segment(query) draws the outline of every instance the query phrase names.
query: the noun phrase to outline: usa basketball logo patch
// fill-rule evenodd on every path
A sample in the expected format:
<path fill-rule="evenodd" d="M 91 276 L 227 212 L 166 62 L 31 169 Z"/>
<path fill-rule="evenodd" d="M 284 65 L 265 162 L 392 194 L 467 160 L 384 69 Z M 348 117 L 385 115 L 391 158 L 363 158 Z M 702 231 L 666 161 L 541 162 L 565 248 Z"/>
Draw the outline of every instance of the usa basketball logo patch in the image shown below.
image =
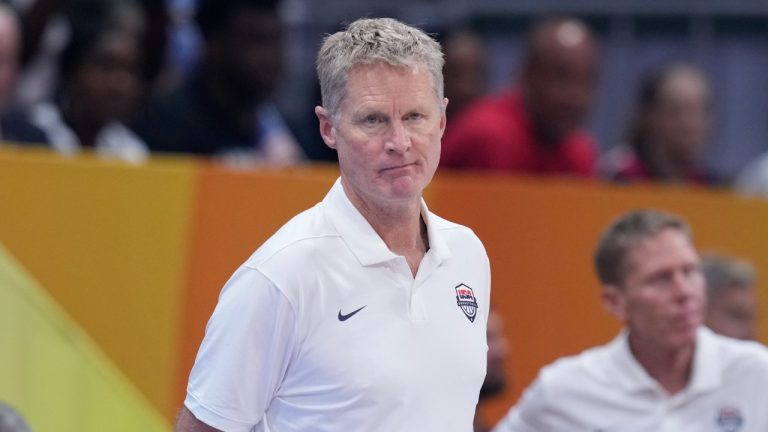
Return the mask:
<path fill-rule="evenodd" d="M 719 408 L 716 422 L 722 432 L 738 432 L 742 428 L 744 421 L 740 412 L 737 408 L 730 406 Z"/>
<path fill-rule="evenodd" d="M 455 287 L 457 304 L 459 307 L 469 320 L 473 323 L 476 316 L 478 304 L 472 288 L 462 283 Z"/>

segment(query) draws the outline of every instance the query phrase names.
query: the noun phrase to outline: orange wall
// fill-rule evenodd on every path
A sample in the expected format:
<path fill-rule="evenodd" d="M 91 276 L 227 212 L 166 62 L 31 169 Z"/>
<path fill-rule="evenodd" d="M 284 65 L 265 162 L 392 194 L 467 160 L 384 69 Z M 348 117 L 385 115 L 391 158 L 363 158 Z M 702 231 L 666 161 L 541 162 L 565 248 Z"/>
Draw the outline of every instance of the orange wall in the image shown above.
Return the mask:
<path fill-rule="evenodd" d="M 52 293 L 154 405 L 171 420 L 181 403 L 189 370 L 221 286 L 240 263 L 290 217 L 321 200 L 337 175 L 335 167 L 311 167 L 282 171 L 234 171 L 192 160 L 158 160 L 139 168 L 84 158 L 68 160 L 34 153 L 2 151 L 0 159 L 0 240 Z M 509 407 L 542 366 L 556 358 L 608 340 L 620 327 L 599 306 L 597 283 L 591 270 L 591 254 L 598 234 L 616 215 L 636 207 L 657 207 L 681 214 L 692 224 L 699 246 L 749 258 L 761 269 L 768 269 L 768 238 L 763 227 L 768 217 L 768 202 L 736 197 L 724 192 L 679 188 L 609 186 L 593 182 L 441 173 L 425 193 L 432 211 L 473 228 L 485 243 L 492 263 L 494 308 L 506 319 L 506 331 L 513 349 L 507 368 L 514 384 L 503 398 L 485 408 L 489 417 L 495 420 Z M 763 310 L 768 310 L 768 295 L 762 294 Z M 768 335 L 768 320 L 762 320 L 763 335 Z"/>
<path fill-rule="evenodd" d="M 598 299 L 598 286 L 592 272 L 591 255 L 596 239 L 603 228 L 622 212 L 641 207 L 655 207 L 678 213 L 692 222 L 700 246 L 750 258 L 761 268 L 768 268 L 768 237 L 757 235 L 763 230 L 761 220 L 768 220 L 768 203 L 738 198 L 724 192 L 677 188 L 611 186 L 593 182 L 516 178 L 505 176 L 485 176 L 442 173 L 429 188 L 425 196 L 431 209 L 445 217 L 472 227 L 484 241 L 492 263 L 494 308 L 506 319 L 506 331 L 514 349 L 507 369 L 515 384 L 503 397 L 485 408 L 490 419 L 499 418 L 533 378 L 540 367 L 560 356 L 577 352 L 589 346 L 605 342 L 616 334 L 620 325 L 603 311 Z M 179 387 L 182 391 L 205 325 L 221 286 L 238 265 L 276 229 L 295 214 L 321 200 L 337 174 L 334 169 L 296 170 L 289 174 L 279 172 L 239 173 L 208 166 L 203 172 L 198 198 L 190 262 Z M 179 390 L 179 404 L 184 394 Z"/>
<path fill-rule="evenodd" d="M 616 334 L 620 326 L 602 308 L 599 301 L 599 286 L 592 270 L 592 252 L 599 234 L 617 216 L 632 209 L 654 207 L 684 216 L 693 227 L 696 242 L 701 250 L 717 250 L 749 258 L 761 269 L 768 269 L 768 239 L 763 221 L 768 220 L 768 203 L 735 197 L 725 192 L 679 188 L 609 186 L 594 182 L 496 177 L 479 179 L 460 175 L 443 175 L 430 189 L 431 207 L 444 216 L 472 227 L 485 243 L 491 261 L 493 277 L 493 305 L 506 320 L 506 331 L 513 348 L 507 369 L 513 385 L 504 397 L 485 407 L 489 419 L 497 419 L 506 411 L 542 366 L 561 356 L 576 353 L 592 345 L 606 342 Z M 766 335 L 768 320 L 763 319 L 762 331 Z M 764 310 L 768 310 L 767 296 L 763 294 Z"/>

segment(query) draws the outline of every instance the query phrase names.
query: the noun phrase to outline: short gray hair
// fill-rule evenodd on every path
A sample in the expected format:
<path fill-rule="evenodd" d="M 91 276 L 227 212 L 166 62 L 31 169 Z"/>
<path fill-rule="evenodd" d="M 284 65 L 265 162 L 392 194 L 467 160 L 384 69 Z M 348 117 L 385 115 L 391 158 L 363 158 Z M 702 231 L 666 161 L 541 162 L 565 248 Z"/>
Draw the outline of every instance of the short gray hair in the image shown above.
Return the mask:
<path fill-rule="evenodd" d="M 755 268 L 748 262 L 738 259 L 714 253 L 707 253 L 702 260 L 702 269 L 706 282 L 709 298 L 713 298 L 723 291 L 735 288 L 748 289 L 752 289 L 757 281 L 757 276 Z"/>
<path fill-rule="evenodd" d="M 438 42 L 422 31 L 390 18 L 377 18 L 375 19 L 360 19 L 353 22 L 344 30 L 330 35 L 326 37 L 319 51 L 316 65 L 321 91 L 323 105 L 332 116 L 336 115 L 346 94 L 346 87 L 350 70 L 355 66 L 382 62 L 395 66 L 414 67 L 424 65 L 432 77 L 432 85 L 439 104 L 443 99 L 443 79 L 442 70 L 444 62 L 442 50 Z"/>
<path fill-rule="evenodd" d="M 627 257 L 629 249 L 641 242 L 667 229 L 678 230 L 688 238 L 692 240 L 690 228 L 687 223 L 678 216 L 655 210 L 638 210 L 626 214 L 617 219 L 601 236 L 594 255 L 594 263 L 600 283 L 622 287 L 627 271 Z"/>

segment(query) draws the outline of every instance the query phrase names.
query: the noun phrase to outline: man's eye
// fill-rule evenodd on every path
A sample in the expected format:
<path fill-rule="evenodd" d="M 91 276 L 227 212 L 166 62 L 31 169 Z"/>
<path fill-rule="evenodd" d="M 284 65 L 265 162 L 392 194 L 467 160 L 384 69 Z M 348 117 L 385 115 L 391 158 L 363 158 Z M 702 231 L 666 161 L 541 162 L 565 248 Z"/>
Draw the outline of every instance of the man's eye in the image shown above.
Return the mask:
<path fill-rule="evenodd" d="M 424 115 L 420 113 L 410 113 L 406 116 L 406 120 L 412 121 L 424 119 Z"/>
<path fill-rule="evenodd" d="M 363 120 L 364 123 L 368 125 L 374 125 L 378 124 L 381 120 L 379 116 L 373 115 L 368 115 L 370 116 L 366 116 Z"/>

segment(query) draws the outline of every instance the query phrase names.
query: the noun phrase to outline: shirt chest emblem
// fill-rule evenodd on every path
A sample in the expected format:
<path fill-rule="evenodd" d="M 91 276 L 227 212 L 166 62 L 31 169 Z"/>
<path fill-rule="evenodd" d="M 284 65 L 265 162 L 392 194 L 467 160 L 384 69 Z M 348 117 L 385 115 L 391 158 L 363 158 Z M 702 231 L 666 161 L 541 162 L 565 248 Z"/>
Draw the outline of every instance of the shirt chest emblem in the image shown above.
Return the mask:
<path fill-rule="evenodd" d="M 739 409 L 732 406 L 724 406 L 719 409 L 717 413 L 716 422 L 721 432 L 739 432 L 744 424 L 744 420 Z"/>
<path fill-rule="evenodd" d="M 472 324 L 476 316 L 478 306 L 477 301 L 472 288 L 462 283 L 455 287 L 457 304 L 458 306 Z"/>

